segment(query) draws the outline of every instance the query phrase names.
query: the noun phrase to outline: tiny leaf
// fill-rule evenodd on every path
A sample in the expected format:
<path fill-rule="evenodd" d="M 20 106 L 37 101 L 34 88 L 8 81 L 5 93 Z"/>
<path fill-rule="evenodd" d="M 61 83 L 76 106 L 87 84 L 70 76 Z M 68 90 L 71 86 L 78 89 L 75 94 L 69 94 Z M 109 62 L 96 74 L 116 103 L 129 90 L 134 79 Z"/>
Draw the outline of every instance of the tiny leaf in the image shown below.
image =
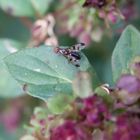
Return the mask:
<path fill-rule="evenodd" d="M 77 96 L 83 98 L 85 98 L 92 95 L 93 94 L 92 89 L 91 81 L 90 76 L 87 72 L 81 72 L 77 73 L 75 80 L 73 82 L 73 86 L 74 92 L 76 95 Z"/>
<path fill-rule="evenodd" d="M 55 114 L 59 114 L 64 112 L 65 110 L 69 108 L 69 104 L 71 100 L 72 102 L 73 97 L 72 96 L 68 96 L 60 94 L 60 95 L 55 96 L 55 98 L 49 98 L 47 102 L 47 105 L 50 111 Z"/>

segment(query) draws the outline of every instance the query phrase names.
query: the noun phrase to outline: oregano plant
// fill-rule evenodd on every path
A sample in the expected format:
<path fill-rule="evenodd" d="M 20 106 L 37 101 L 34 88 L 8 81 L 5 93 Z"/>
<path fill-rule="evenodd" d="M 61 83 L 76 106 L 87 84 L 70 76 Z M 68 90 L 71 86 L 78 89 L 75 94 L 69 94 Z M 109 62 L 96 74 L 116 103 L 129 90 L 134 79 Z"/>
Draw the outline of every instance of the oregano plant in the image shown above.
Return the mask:
<path fill-rule="evenodd" d="M 0 97 L 2 109 L 0 106 L 0 139 L 41 140 L 133 140 L 140 140 L 140 59 L 140 48 L 139 44 L 140 38 L 140 33 L 137 24 L 139 19 L 138 10 L 139 2 L 136 0 L 133 1 L 129 0 L 119 1 L 109 0 L 73 0 L 67 1 L 61 0 L 57 2 L 53 0 L 44 0 L 36 1 L 32 0 L 26 1 L 14 0 L 10 1 L 4 0 L 0 0 L 0 14 L 3 20 L 0 24 L 0 79 Z"/>

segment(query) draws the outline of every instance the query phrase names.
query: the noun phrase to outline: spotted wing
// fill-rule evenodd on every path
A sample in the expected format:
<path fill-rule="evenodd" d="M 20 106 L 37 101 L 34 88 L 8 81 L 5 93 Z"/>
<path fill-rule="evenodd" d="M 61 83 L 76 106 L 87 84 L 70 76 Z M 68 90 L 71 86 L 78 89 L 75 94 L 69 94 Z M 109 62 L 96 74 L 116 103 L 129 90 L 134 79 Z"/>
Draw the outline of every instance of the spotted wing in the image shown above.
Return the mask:
<path fill-rule="evenodd" d="M 79 44 L 72 45 L 69 49 L 74 52 L 78 52 L 83 49 L 85 48 L 85 44 L 83 43 L 77 43 Z"/>

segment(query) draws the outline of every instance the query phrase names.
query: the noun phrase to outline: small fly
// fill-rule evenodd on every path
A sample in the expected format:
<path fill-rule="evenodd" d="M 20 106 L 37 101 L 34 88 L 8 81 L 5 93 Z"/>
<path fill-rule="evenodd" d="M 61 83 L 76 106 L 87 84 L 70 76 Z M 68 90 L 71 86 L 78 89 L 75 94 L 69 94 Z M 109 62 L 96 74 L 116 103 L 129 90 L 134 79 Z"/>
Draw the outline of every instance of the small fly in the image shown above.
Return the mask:
<path fill-rule="evenodd" d="M 79 43 L 75 45 L 70 46 L 72 47 L 67 48 L 63 48 L 57 47 L 55 48 L 55 52 L 60 54 L 64 56 L 64 57 L 68 59 L 68 61 L 77 67 L 80 67 L 79 60 L 80 62 L 81 58 L 80 51 L 85 48 L 85 44 L 83 43 Z"/>

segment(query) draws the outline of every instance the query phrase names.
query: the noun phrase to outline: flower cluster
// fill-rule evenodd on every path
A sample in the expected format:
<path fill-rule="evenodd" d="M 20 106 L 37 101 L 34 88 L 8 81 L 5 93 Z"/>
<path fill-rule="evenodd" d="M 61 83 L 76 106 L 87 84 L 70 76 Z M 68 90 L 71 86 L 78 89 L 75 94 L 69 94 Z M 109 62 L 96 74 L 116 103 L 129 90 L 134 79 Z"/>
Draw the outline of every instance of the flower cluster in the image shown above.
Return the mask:
<path fill-rule="evenodd" d="M 138 13 L 137 10 L 136 6 L 135 1 L 132 2 L 131 0 L 122 2 L 121 1 L 109 0 L 85 0 L 85 1 L 80 9 L 80 4 L 74 0 L 67 1 L 61 0 L 62 5 L 58 8 L 60 9 L 63 7 L 67 7 L 66 11 L 61 12 L 61 11 L 54 14 L 58 22 L 57 29 L 57 33 L 60 34 L 69 33 L 71 37 L 76 37 L 79 42 L 83 42 L 88 45 L 93 41 L 99 42 L 105 32 L 104 30 L 111 27 L 110 25 L 113 24 L 117 23 L 121 20 L 124 27 L 126 25 L 125 21 L 127 20 L 134 19 L 137 17 L 136 13 Z"/>
<path fill-rule="evenodd" d="M 77 38 L 78 42 L 83 42 L 87 45 L 88 45 L 93 41 L 99 42 L 105 32 L 104 30 L 110 28 L 110 24 L 114 24 L 119 22 L 121 19 L 123 26 L 125 26 L 125 22 L 123 21 L 127 21 L 138 17 L 137 12 L 135 1 L 129 0 L 125 2 L 120 2 L 113 0 L 85 0 L 85 2 L 81 6 L 77 0 L 71 0 L 69 1 L 61 0 L 61 4 L 56 11 L 56 12 L 48 14 L 40 19 L 34 22 L 34 23 L 31 30 L 31 42 L 30 46 L 38 46 L 43 43 L 47 45 L 59 46 L 58 45 L 58 40 L 56 36 L 57 35 L 65 34 L 67 33 L 72 37 Z M 57 23 L 56 25 L 55 32 L 54 30 L 55 23 Z M 59 12 L 59 9 L 63 9 L 61 10 Z"/>
<path fill-rule="evenodd" d="M 128 112 L 130 113 L 124 113 L 124 114 L 117 117 L 116 123 L 115 130 L 113 134 L 113 138 L 111 139 L 115 140 L 119 140 L 123 139 L 128 140 L 136 140 L 140 139 L 140 119 L 138 114 L 132 113 Z"/>
<path fill-rule="evenodd" d="M 60 114 L 52 114 L 45 108 L 36 108 L 30 122 L 30 125 L 26 127 L 30 135 L 26 135 L 20 140 L 27 140 L 29 136 L 34 140 L 38 140 L 42 139 L 47 140 L 94 140 L 92 139 L 101 140 L 105 140 L 109 139 L 114 140 L 136 140 L 140 139 L 140 107 L 139 109 L 140 103 L 140 80 L 139 75 L 140 71 L 139 58 L 135 58 L 130 67 L 132 74 L 125 74 L 120 77 L 116 84 L 115 88 L 111 88 L 104 85 L 100 86 L 91 94 L 86 97 L 77 97 L 70 103 L 68 108 L 64 112 Z"/>
<path fill-rule="evenodd" d="M 48 14 L 47 16 L 41 19 L 39 19 L 36 21 L 35 22 L 32 27 L 31 33 L 32 35 L 31 44 L 29 45 L 34 46 L 35 46 L 35 47 L 40 45 L 42 43 L 46 44 L 44 45 L 49 45 L 58 46 L 58 41 L 56 36 L 55 35 L 54 30 L 55 20 L 53 16 L 54 15 Z"/>
<path fill-rule="evenodd" d="M 128 106 L 124 103 L 122 102 L 123 100 L 119 100 L 119 94 L 118 96 L 110 95 L 111 96 L 113 101 L 111 105 L 107 104 L 107 103 L 103 98 L 98 95 L 94 93 L 95 94 L 91 96 L 86 98 L 76 98 L 70 106 L 69 110 L 65 111 L 63 114 L 59 115 L 51 115 L 46 112 L 46 109 L 36 109 L 34 114 L 32 118 L 31 119 L 30 126 L 27 127 L 28 133 L 30 129 L 30 133 L 31 131 L 30 137 L 32 137 L 37 140 L 41 139 L 48 140 L 91 140 L 95 139 L 98 140 L 102 139 L 103 140 L 110 139 L 115 140 L 119 139 L 132 140 L 138 140 L 140 137 L 140 129 L 139 106 L 137 100 L 133 101 L 133 106 L 132 104 Z M 117 88 L 111 91 L 114 95 L 116 91 L 118 94 L 123 88 L 123 87 L 118 90 Z M 22 140 L 27 140 L 25 135 Z M 131 83 L 132 87 L 135 83 Z"/>
<path fill-rule="evenodd" d="M 92 6 L 96 8 L 100 8 L 104 7 L 107 3 L 107 1 L 105 0 L 86 0 L 84 4 L 83 3 L 84 8 L 86 6 L 92 7 Z"/>

